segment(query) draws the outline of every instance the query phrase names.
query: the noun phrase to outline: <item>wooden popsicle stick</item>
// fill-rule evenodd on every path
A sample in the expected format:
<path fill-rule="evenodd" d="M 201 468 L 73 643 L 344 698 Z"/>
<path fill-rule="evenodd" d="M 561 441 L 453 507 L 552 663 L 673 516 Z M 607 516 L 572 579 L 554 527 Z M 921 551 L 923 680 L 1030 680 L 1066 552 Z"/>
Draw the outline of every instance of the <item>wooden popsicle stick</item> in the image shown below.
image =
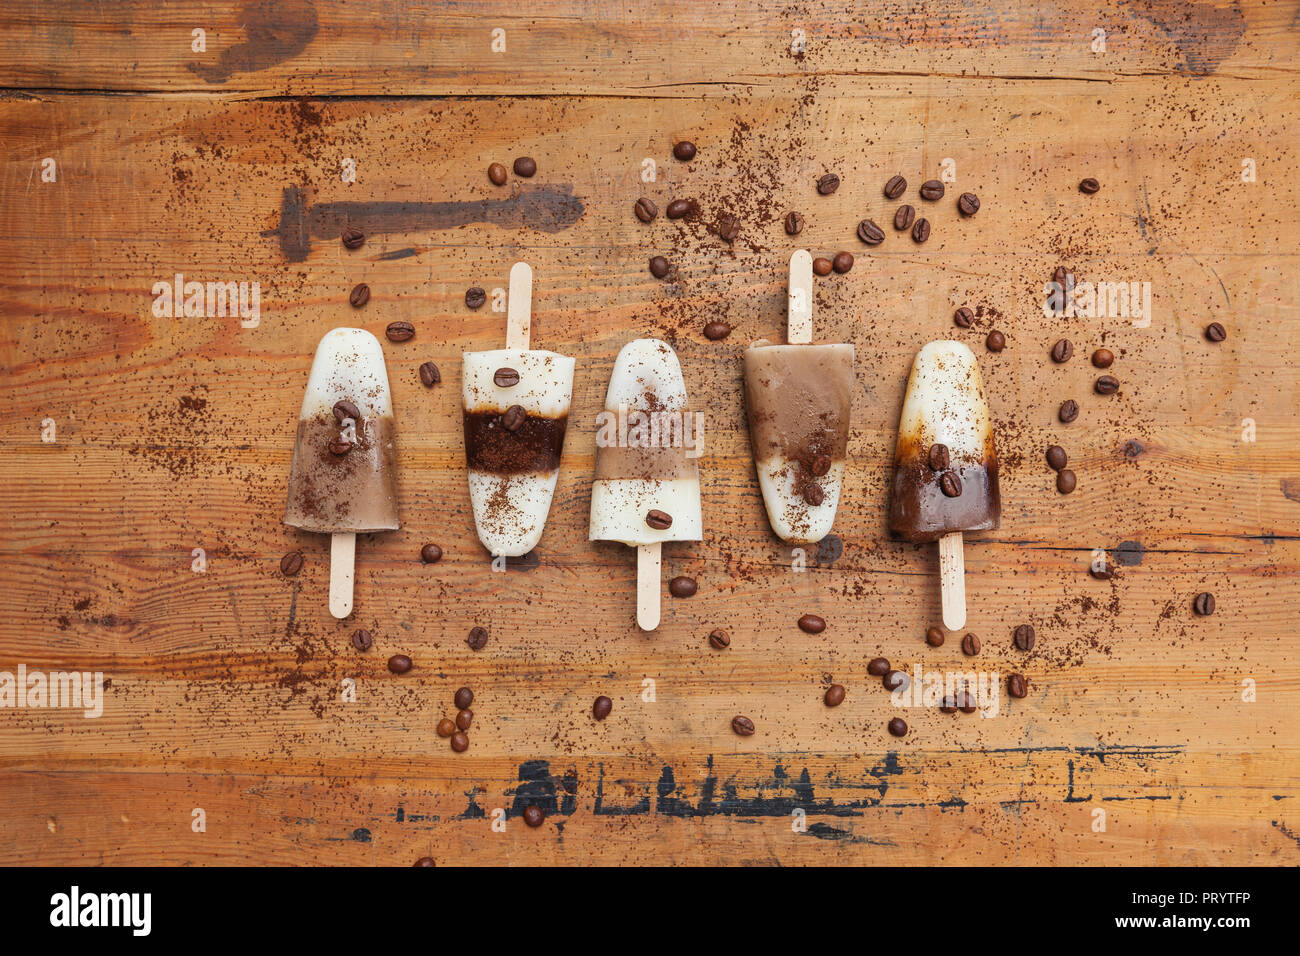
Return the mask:
<path fill-rule="evenodd" d="M 340 619 L 346 618 L 352 612 L 356 537 L 355 533 L 333 533 L 331 540 L 329 610 L 334 617 Z"/>
<path fill-rule="evenodd" d="M 967 614 L 964 581 L 964 551 L 961 531 L 944 535 L 939 541 L 939 560 L 941 584 L 942 617 L 945 627 L 949 630 L 959 630 L 965 626 Z"/>
<path fill-rule="evenodd" d="M 506 349 L 528 350 L 530 346 L 531 324 L 532 276 L 531 268 L 526 262 L 517 262 L 512 266 L 509 280 Z"/>
<path fill-rule="evenodd" d="M 642 630 L 653 631 L 659 626 L 661 614 L 660 602 L 661 576 L 661 542 L 637 546 L 637 623 Z"/>
<path fill-rule="evenodd" d="M 787 340 L 789 344 L 809 344 L 812 340 L 812 256 L 808 250 L 797 250 L 791 255 L 788 288 L 788 307 Z"/>

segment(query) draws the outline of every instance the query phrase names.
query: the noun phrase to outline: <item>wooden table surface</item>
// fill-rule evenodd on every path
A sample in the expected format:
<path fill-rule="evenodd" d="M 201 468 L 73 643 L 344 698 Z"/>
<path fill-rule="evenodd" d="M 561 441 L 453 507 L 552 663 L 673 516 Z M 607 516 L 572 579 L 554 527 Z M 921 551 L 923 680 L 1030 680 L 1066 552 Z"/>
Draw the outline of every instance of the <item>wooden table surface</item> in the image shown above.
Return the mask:
<path fill-rule="evenodd" d="M 0 9 L 0 369 L 0 670 L 103 672 L 103 716 L 68 709 L 0 707 L 0 862 L 151 864 L 558 864 L 1291 863 L 1300 862 L 1300 669 L 1293 653 L 1300 564 L 1298 122 L 1297 2 L 816 3 L 517 3 L 197 2 L 25 3 Z M 834 531 L 799 573 L 766 523 L 744 426 L 740 354 L 749 342 L 784 332 L 789 209 L 808 217 L 799 246 L 857 256 L 851 273 L 816 280 L 817 338 L 857 347 L 849 474 Z M 669 599 L 656 634 L 634 627 L 634 552 L 586 540 L 595 422 L 617 349 L 639 335 L 672 341 L 708 427 L 702 470 L 704 541 L 665 548 L 665 572 L 699 579 L 695 598 Z M 1003 527 L 966 543 L 969 627 L 985 644 L 975 661 L 923 641 L 939 613 L 936 550 L 890 540 L 884 515 L 897 417 L 912 356 L 928 339 L 967 341 L 983 367 L 1003 468 Z M 414 341 L 384 345 L 399 427 L 401 531 L 359 538 L 355 615 L 340 623 L 327 613 L 328 540 L 281 524 L 297 410 L 316 341 L 335 325 L 382 331 L 395 319 L 414 323 Z M 490 303 L 518 259 L 535 268 L 533 343 L 578 357 L 573 410 L 558 489 L 536 557 L 495 573 L 475 536 L 464 478 L 459 353 L 502 344 L 505 318 Z M 881 654 L 906 670 L 1022 672 L 1031 690 L 990 717 L 895 708 L 866 663 Z M 1041 286 L 1061 264 L 1085 281 L 1150 282 L 1151 317 L 1045 318 Z M 259 282 L 260 318 L 155 315 L 153 286 L 180 274 L 188 281 Z M 935 230 L 923 247 L 893 232 L 882 183 L 900 172 Z M 462 684 L 476 690 L 470 750 L 455 755 L 433 729 Z M 700 221 L 638 223 L 631 206 L 637 197 L 697 199 Z M 1079 489 L 1062 497 L 1042 456 L 1052 442 L 1067 448 Z M 1090 352 L 1113 349 L 1119 394 L 1093 395 Z M 537 176 L 493 187 L 487 165 L 533 155 Z M 864 216 L 886 225 L 886 242 L 868 250 L 853 233 Z M 916 185 L 951 172 L 942 202 L 920 202 Z M 725 211 L 742 221 L 734 246 L 707 229 Z M 976 218 L 959 218 L 954 197 L 969 189 L 983 202 Z M 951 315 L 963 303 L 979 311 L 975 329 L 955 329 Z M 355 253 L 337 240 L 349 221 L 368 233 Z M 1019 623 L 1038 631 L 1032 653 L 1011 646 Z M 1087 573 L 1100 551 L 1119 572 L 1107 582 Z M 426 390 L 415 370 L 431 359 L 444 381 Z M 1054 366 L 1047 352 L 1064 335 L 1076 357 Z M 838 709 L 821 702 L 830 679 L 849 689 Z M 282 576 L 280 556 L 300 548 L 302 574 Z M 715 317 L 735 327 L 720 343 L 701 335 Z M 795 627 L 804 612 L 829 622 L 817 637 Z M 674 264 L 667 282 L 647 274 L 654 253 Z M 384 668 L 394 652 L 416 661 L 401 678 Z M 349 646 L 357 626 L 376 636 L 366 655 Z M 1192 614 L 1199 591 L 1216 595 L 1212 617 Z M 346 297 L 363 280 L 373 297 L 357 312 Z M 468 287 L 488 289 L 489 307 L 466 309 Z M 699 144 L 690 164 L 671 157 L 680 138 Z M 479 653 L 463 642 L 475 624 L 491 631 Z M 1068 427 L 1055 414 L 1066 397 L 1083 409 Z M 843 181 L 831 197 L 813 186 L 829 170 Z M 536 831 L 520 818 L 530 803 L 548 812 Z M 745 739 L 729 729 L 738 712 L 759 728 Z M 731 632 L 728 651 L 706 646 L 713 627 Z M 604 723 L 590 716 L 598 694 L 615 702 Z M 446 551 L 436 566 L 418 560 L 426 541 Z M 898 740 L 884 728 L 900 712 L 912 729 Z M 999 355 L 982 345 L 994 327 L 1009 340 Z M 1221 345 L 1202 335 L 1211 320 L 1228 329 Z"/>

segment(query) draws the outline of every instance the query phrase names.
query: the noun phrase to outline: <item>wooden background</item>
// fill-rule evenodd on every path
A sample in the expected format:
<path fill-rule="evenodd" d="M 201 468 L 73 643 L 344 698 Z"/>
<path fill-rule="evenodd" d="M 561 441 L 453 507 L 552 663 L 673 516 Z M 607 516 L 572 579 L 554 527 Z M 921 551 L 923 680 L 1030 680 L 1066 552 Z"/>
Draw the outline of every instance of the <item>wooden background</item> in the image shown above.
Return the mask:
<path fill-rule="evenodd" d="M 0 710 L 0 863 L 339 864 L 670 863 L 1295 864 L 1300 858 L 1300 670 L 1293 653 L 1300 561 L 1297 162 L 1296 2 L 816 3 L 627 2 L 600 12 L 590 3 L 363 3 L 26 2 L 0 8 L 0 610 L 0 668 L 102 670 L 110 682 L 100 720 L 61 710 Z M 890 541 L 883 521 L 894 430 L 911 357 L 925 340 L 956 335 L 977 348 L 1003 458 L 1003 528 L 966 545 L 969 628 L 985 640 L 979 667 L 1027 675 L 1032 691 L 993 719 L 911 710 L 905 739 L 884 732 L 893 709 L 866 661 L 961 670 L 958 634 L 936 651 L 922 637 L 939 616 L 935 550 Z M 791 207 L 807 215 L 803 246 L 858 255 L 852 273 L 817 281 L 817 337 L 857 346 L 850 470 L 833 540 L 801 575 L 765 521 L 744 428 L 739 354 L 750 340 L 782 334 L 789 241 L 779 221 Z M 501 344 L 505 315 L 463 306 L 466 287 L 501 288 L 518 258 L 536 270 L 534 343 L 578 356 L 573 415 L 555 502 L 536 559 L 494 574 L 472 530 L 460 434 L 459 353 Z M 705 540 L 665 548 L 665 572 L 695 575 L 700 594 L 666 603 L 657 634 L 634 627 L 634 552 L 586 540 L 594 425 L 617 349 L 644 334 L 672 340 L 710 432 L 702 469 Z M 385 347 L 399 425 L 403 530 L 359 540 L 355 619 L 336 623 L 327 612 L 328 541 L 281 524 L 295 416 L 316 341 L 330 327 L 355 323 L 377 333 L 397 318 L 415 323 L 415 341 Z M 1151 282 L 1154 321 L 1044 319 L 1039 288 L 1060 263 L 1084 278 Z M 864 215 L 887 224 L 883 181 L 901 171 L 914 189 L 950 158 L 957 173 L 923 248 L 893 233 L 870 255 L 852 233 Z M 180 272 L 189 280 L 261 282 L 260 327 L 225 318 L 155 319 L 150 288 Z M 433 728 L 461 684 L 476 689 L 470 751 L 454 755 Z M 637 223 L 630 208 L 637 196 L 698 198 L 706 221 Z M 1117 397 L 1093 396 L 1087 354 L 1104 344 L 1116 352 Z M 1052 441 L 1067 447 L 1080 488 L 1060 497 L 1042 455 Z M 496 189 L 484 169 L 523 154 L 538 159 L 537 177 Z M 741 239 L 728 248 L 704 227 L 727 209 L 741 217 Z M 339 221 L 364 221 L 369 241 L 351 254 L 337 240 Z M 961 334 L 949 317 L 961 303 L 984 309 L 978 328 Z M 1096 548 L 1120 563 L 1109 583 L 1086 573 Z M 1037 649 L 1015 652 L 1009 634 L 1022 621 L 1037 627 Z M 984 203 L 976 219 L 958 220 L 954 196 L 971 189 Z M 279 574 L 280 555 L 301 547 L 307 560 L 299 578 Z M 400 651 L 416 660 L 410 675 L 390 676 L 382 661 Z M 1054 367 L 1046 352 L 1064 334 L 1077 357 Z M 837 710 L 820 701 L 827 678 L 849 688 Z M 723 343 L 700 335 L 715 316 L 736 327 Z M 1217 595 L 1214 617 L 1191 615 L 1199 590 Z M 653 253 L 673 260 L 669 282 L 647 275 Z M 830 625 L 816 638 L 794 626 L 809 611 Z M 374 290 L 363 312 L 346 305 L 356 281 Z M 679 137 L 700 146 L 690 165 L 670 158 Z M 430 359 L 444 382 L 426 391 L 415 371 Z M 1054 410 L 1071 396 L 1084 411 L 1066 428 Z M 377 637 L 365 656 L 347 642 L 358 625 Z M 531 802 L 549 811 L 539 831 L 518 818 Z M 844 181 L 830 198 L 812 188 L 827 169 Z M 980 344 L 994 326 L 1010 340 L 999 356 Z M 463 643 L 474 624 L 492 632 L 481 653 Z M 598 693 L 615 700 L 605 723 L 589 716 Z M 759 726 L 749 739 L 728 729 L 738 712 Z M 447 552 L 436 567 L 417 559 L 429 540 Z M 719 625 L 734 637 L 725 653 L 705 644 Z M 1201 333 L 1215 319 L 1229 330 L 1217 347 Z M 640 183 L 643 158 L 657 160 L 658 182 Z M 340 702 L 345 677 L 357 679 L 359 701 Z M 207 52 L 190 51 L 192 29 L 206 29 Z M 1085 175 L 1104 184 L 1092 198 L 1076 191 Z"/>

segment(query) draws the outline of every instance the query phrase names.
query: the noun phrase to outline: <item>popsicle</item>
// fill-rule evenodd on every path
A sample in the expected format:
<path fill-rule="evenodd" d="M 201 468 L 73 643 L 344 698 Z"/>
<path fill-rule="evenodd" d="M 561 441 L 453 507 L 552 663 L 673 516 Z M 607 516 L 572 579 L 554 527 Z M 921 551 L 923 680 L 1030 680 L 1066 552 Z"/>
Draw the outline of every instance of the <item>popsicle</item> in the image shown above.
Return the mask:
<path fill-rule="evenodd" d="M 570 405 L 575 360 L 553 352 L 530 349 L 532 268 L 521 262 L 511 267 L 506 349 L 463 353 L 462 395 L 469 490 L 479 539 L 493 557 L 516 557 L 530 552 L 541 538 L 556 484 Z"/>
<path fill-rule="evenodd" d="M 306 531 L 332 534 L 329 611 L 338 619 L 351 614 L 356 534 L 398 529 L 399 525 L 396 489 L 395 425 L 383 351 L 377 339 L 365 330 L 339 327 L 323 335 L 316 351 L 300 413 L 288 487 L 285 523 Z"/>
<path fill-rule="evenodd" d="M 939 541 L 943 620 L 948 629 L 960 629 L 966 622 L 962 533 L 999 528 L 1001 511 L 997 454 L 980 372 L 974 355 L 966 345 L 953 341 L 935 341 L 924 346 L 915 358 L 901 411 L 889 515 L 890 529 L 912 543 Z"/>
<path fill-rule="evenodd" d="M 611 377 L 597 437 L 596 468 L 591 497 L 590 540 L 616 540 L 638 549 L 637 623 L 644 630 L 655 630 L 660 620 L 661 545 L 668 541 L 700 541 L 703 532 L 697 460 L 700 450 L 701 419 L 689 411 L 686 388 L 677 356 L 669 344 L 657 339 L 637 339 L 625 345 L 619 353 Z"/>
<path fill-rule="evenodd" d="M 817 543 L 830 533 L 836 513 L 844 474 L 852 389 L 854 352 L 852 344 L 812 345 L 812 257 L 807 250 L 798 250 L 791 256 L 788 295 L 788 345 L 775 345 L 759 340 L 744 352 L 745 395 L 753 457 L 770 524 L 779 538 L 793 544 Z"/>

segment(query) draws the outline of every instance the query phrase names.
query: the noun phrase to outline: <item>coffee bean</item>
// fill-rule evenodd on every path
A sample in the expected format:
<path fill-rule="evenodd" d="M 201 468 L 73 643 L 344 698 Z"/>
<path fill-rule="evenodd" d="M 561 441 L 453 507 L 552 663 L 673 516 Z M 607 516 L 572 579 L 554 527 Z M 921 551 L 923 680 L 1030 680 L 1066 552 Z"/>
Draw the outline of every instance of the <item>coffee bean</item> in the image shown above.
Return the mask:
<path fill-rule="evenodd" d="M 361 230 L 354 227 L 350 227 L 343 232 L 341 238 L 342 243 L 347 249 L 352 250 L 358 249 L 364 244 L 365 238 L 364 234 Z"/>
<path fill-rule="evenodd" d="M 819 506 L 824 502 L 825 496 L 824 490 L 819 483 L 812 481 L 805 481 L 803 489 L 803 497 L 806 503 L 814 507 Z"/>
<path fill-rule="evenodd" d="M 927 219 L 923 218 L 918 218 L 912 229 L 912 239 L 918 244 L 926 242 L 930 236 L 931 228 Z"/>
<path fill-rule="evenodd" d="M 1019 699 L 1023 699 L 1027 695 L 1028 687 L 1026 679 L 1021 674 L 1011 674 L 1008 679 L 1008 692 L 1011 697 Z"/>
<path fill-rule="evenodd" d="M 896 209 L 893 223 L 896 231 L 905 231 L 910 229 L 915 217 L 915 210 L 911 205 L 905 204 Z"/>
<path fill-rule="evenodd" d="M 933 626 L 927 629 L 926 637 L 926 641 L 929 646 L 936 647 L 941 647 L 945 642 L 945 634 L 943 630 Z"/>
<path fill-rule="evenodd" d="M 436 730 L 439 736 L 446 738 L 451 737 L 456 731 L 456 724 L 451 718 L 443 718 L 437 723 Z"/>
<path fill-rule="evenodd" d="M 867 666 L 867 672 L 873 676 L 882 677 L 890 671 L 890 663 L 886 658 L 878 657 L 871 660 Z"/>
<path fill-rule="evenodd" d="M 1206 592 L 1200 592 L 1194 597 L 1193 606 L 1194 613 L 1198 616 L 1208 616 L 1213 614 L 1216 606 L 1213 594 Z"/>
<path fill-rule="evenodd" d="M 807 633 L 812 634 L 818 634 L 823 632 L 826 627 L 826 623 L 824 619 L 819 616 L 811 614 L 805 614 L 798 619 L 798 626 Z"/>
<path fill-rule="evenodd" d="M 296 576 L 302 569 L 304 562 L 304 557 L 301 551 L 288 552 L 283 556 L 280 562 L 280 569 L 282 574 L 289 577 Z"/>
<path fill-rule="evenodd" d="M 413 867 L 436 867 L 436 861 L 431 857 L 422 857 L 413 864 Z"/>
<path fill-rule="evenodd" d="M 1060 404 L 1058 411 L 1058 416 L 1061 422 L 1066 424 L 1074 422 L 1077 418 L 1079 413 L 1079 405 L 1073 400 L 1067 400 Z"/>
<path fill-rule="evenodd" d="M 741 736 L 750 736 L 754 734 L 755 730 L 754 722 L 749 717 L 738 715 L 733 718 L 731 725 L 734 733 Z"/>
<path fill-rule="evenodd" d="M 369 631 L 362 629 L 355 630 L 351 637 L 351 642 L 355 649 L 361 652 L 367 651 L 373 645 L 373 638 Z"/>
<path fill-rule="evenodd" d="M 413 663 L 409 656 L 401 654 L 397 654 L 390 657 L 387 662 L 388 669 L 395 674 L 404 674 L 408 672 L 412 669 Z"/>
<path fill-rule="evenodd" d="M 488 168 L 487 174 L 490 181 L 495 185 L 499 186 L 505 184 L 507 180 L 507 168 L 502 164 L 494 161 Z"/>
<path fill-rule="evenodd" d="M 927 457 L 929 466 L 933 471 L 940 472 L 947 470 L 950 463 L 950 455 L 948 447 L 941 443 L 934 443 L 929 447 Z"/>
<path fill-rule="evenodd" d="M 1057 490 L 1062 494 L 1069 494 L 1076 488 L 1077 480 L 1075 473 L 1071 469 L 1063 468 L 1058 472 L 1057 479 Z"/>
<path fill-rule="evenodd" d="M 1032 650 L 1035 644 L 1036 637 L 1034 628 L 1031 625 L 1023 624 L 1016 627 L 1013 633 L 1013 639 L 1015 647 L 1022 651 L 1028 651 Z"/>
<path fill-rule="evenodd" d="M 346 420 L 351 419 L 355 422 L 359 422 L 361 415 L 360 411 L 354 403 L 347 399 L 343 399 L 335 403 L 332 409 L 335 419 L 340 425 Z"/>
<path fill-rule="evenodd" d="M 727 213 L 719 214 L 716 224 L 716 230 L 719 237 L 729 243 L 733 243 L 739 234 L 740 228 L 740 223 L 738 218 L 731 214 Z"/>
<path fill-rule="evenodd" d="M 919 190 L 920 197 L 929 201 L 935 201 L 943 197 L 945 190 L 944 184 L 937 180 L 929 180 L 922 184 Z"/>
<path fill-rule="evenodd" d="M 646 514 L 645 521 L 648 526 L 655 530 L 666 530 L 672 526 L 672 517 L 666 513 L 660 510 L 652 509 Z"/>
<path fill-rule="evenodd" d="M 666 214 L 669 219 L 680 219 L 686 216 L 694 210 L 694 201 L 683 199 L 677 199 L 670 202 L 666 208 Z"/>
<path fill-rule="evenodd" d="M 1071 342 L 1067 339 L 1060 339 L 1052 346 L 1051 355 L 1052 360 L 1058 364 L 1062 364 L 1069 361 L 1073 354 L 1073 347 Z"/>
<path fill-rule="evenodd" d="M 520 374 L 517 370 L 507 367 L 503 367 L 497 369 L 494 373 L 493 379 L 495 386 L 503 388 L 510 388 L 516 386 L 520 380 Z"/>
<path fill-rule="evenodd" d="M 986 339 L 986 346 L 990 352 L 1000 352 L 1005 348 L 1006 344 L 1005 336 L 1001 331 L 993 330 L 988 335 Z"/>
<path fill-rule="evenodd" d="M 978 637 L 972 633 L 968 633 L 962 638 L 961 645 L 962 653 L 967 656 L 974 656 L 979 654 L 981 647 L 981 643 Z"/>
<path fill-rule="evenodd" d="M 882 677 L 882 682 L 885 689 L 891 692 L 904 688 L 910 683 L 910 679 L 906 673 L 898 670 L 891 669 Z"/>
<path fill-rule="evenodd" d="M 654 220 L 658 214 L 658 209 L 655 203 L 648 198 L 642 197 L 634 204 L 634 213 L 639 220 L 644 223 L 648 223 Z"/>
<path fill-rule="evenodd" d="M 1110 350 L 1103 348 L 1098 348 L 1092 355 L 1091 360 L 1093 365 L 1099 369 L 1105 369 L 1110 367 L 1114 361 L 1114 355 Z"/>
<path fill-rule="evenodd" d="M 1059 266 L 1054 270 L 1053 277 L 1053 281 L 1062 289 L 1067 291 L 1074 288 L 1075 284 L 1075 277 L 1073 273 L 1068 270 L 1063 266 Z"/>
<path fill-rule="evenodd" d="M 691 161 L 695 156 L 697 151 L 696 147 L 692 142 L 683 140 L 675 144 L 673 148 L 673 154 L 679 161 Z"/>
<path fill-rule="evenodd" d="M 370 287 L 365 283 L 358 283 L 351 291 L 349 295 L 349 302 L 352 307 L 357 308 L 361 308 L 369 301 L 370 295 Z"/>
<path fill-rule="evenodd" d="M 822 454 L 814 458 L 808 467 L 811 474 L 817 477 L 825 476 L 829 472 L 832 462 L 831 458 L 827 455 Z"/>
<path fill-rule="evenodd" d="M 868 245 L 877 245 L 884 241 L 885 236 L 884 233 L 874 221 L 867 219 L 863 219 L 859 224 L 857 228 L 857 236 L 864 243 Z"/>
<path fill-rule="evenodd" d="M 1100 567 L 1092 566 L 1089 567 L 1089 572 L 1092 577 L 1099 580 L 1110 580 L 1115 577 L 1113 569 L 1107 564 Z"/>
<path fill-rule="evenodd" d="M 596 698 L 593 704 L 592 711 L 594 719 L 599 721 L 607 718 L 612 711 L 612 700 L 607 696 L 601 695 Z"/>
<path fill-rule="evenodd" d="M 977 710 L 978 704 L 976 696 L 966 688 L 962 692 L 957 701 L 959 709 L 964 713 L 968 714 L 973 713 Z"/>
<path fill-rule="evenodd" d="M 453 702 L 457 710 L 464 710 L 471 706 L 474 699 L 474 693 L 469 687 L 461 687 L 454 693 Z"/>
<path fill-rule="evenodd" d="M 957 309 L 954 314 L 954 324 L 960 328 L 967 329 L 972 327 L 974 320 L 974 312 L 969 308 L 964 306 Z"/>
<path fill-rule="evenodd" d="M 682 598 L 688 598 L 693 596 L 697 593 L 698 587 L 696 580 L 688 576 L 674 576 L 669 583 L 669 592 L 673 597 Z"/>
<path fill-rule="evenodd" d="M 508 407 L 502 415 L 501 420 L 502 426 L 508 431 L 512 433 L 517 432 L 526 421 L 527 415 L 522 406 L 515 404 Z"/>
<path fill-rule="evenodd" d="M 472 287 L 466 291 L 464 298 L 465 304 L 469 309 L 478 309 L 486 302 L 486 293 L 481 287 Z"/>
<path fill-rule="evenodd" d="M 1068 461 L 1067 455 L 1064 449 L 1058 445 L 1052 445 L 1047 449 L 1046 456 L 1047 462 L 1053 470 L 1058 471 L 1065 467 Z"/>
<path fill-rule="evenodd" d="M 892 200 L 896 199 L 906 191 L 907 183 L 905 179 L 900 175 L 895 175 L 888 180 L 884 187 L 884 195 L 888 198 Z"/>
<path fill-rule="evenodd" d="M 472 723 L 473 715 L 472 710 L 467 709 L 463 709 L 458 712 L 455 722 L 458 729 L 464 731 L 468 731 Z"/>
<path fill-rule="evenodd" d="M 415 335 L 415 328 L 410 322 L 400 321 L 390 323 L 386 326 L 385 333 L 389 341 L 396 343 L 406 342 L 412 339 Z"/>
<path fill-rule="evenodd" d="M 436 544 L 429 543 L 424 545 L 420 551 L 422 562 L 429 564 L 436 563 L 441 560 L 443 553 L 442 549 Z"/>
<path fill-rule="evenodd" d="M 819 257 L 814 259 L 813 264 L 813 272 L 819 276 L 826 276 L 832 271 L 833 265 L 830 259 Z"/>
<path fill-rule="evenodd" d="M 466 644 L 474 651 L 479 651 L 488 644 L 489 634 L 487 630 L 480 626 L 475 626 L 469 632 L 466 639 Z"/>
<path fill-rule="evenodd" d="M 1080 181 L 1078 189 L 1083 193 L 1091 195 L 1097 193 L 1100 188 L 1100 184 L 1097 179 L 1089 177 Z"/>
<path fill-rule="evenodd" d="M 655 278 L 662 279 L 666 277 L 669 271 L 669 262 L 665 257 L 659 256 L 654 256 L 649 261 L 649 271 Z"/>
<path fill-rule="evenodd" d="M 941 713 L 952 714 L 956 712 L 958 708 L 957 704 L 957 700 L 955 696 L 947 696 L 942 699 L 938 709 Z"/>
<path fill-rule="evenodd" d="M 703 333 L 707 339 L 714 341 L 718 341 L 726 338 L 731 333 L 732 328 L 728 323 L 718 320 L 714 320 L 707 323 L 703 329 Z"/>
<path fill-rule="evenodd" d="M 816 188 L 818 193 L 822 195 L 828 195 L 832 194 L 839 188 L 840 182 L 839 178 L 836 174 L 828 173 L 818 179 Z"/>
<path fill-rule="evenodd" d="M 715 649 L 726 649 L 730 644 L 730 638 L 726 631 L 719 628 L 710 632 L 708 640 L 711 646 Z"/>
<path fill-rule="evenodd" d="M 1097 394 L 1107 396 L 1115 394 L 1121 385 L 1118 380 L 1112 376 L 1108 375 L 1104 375 L 1097 378 L 1094 384 L 1094 389 Z"/>
<path fill-rule="evenodd" d="M 900 717 L 894 717 L 888 723 L 888 732 L 895 737 L 903 737 L 908 731 L 908 724 Z"/>
<path fill-rule="evenodd" d="M 980 202 L 978 198 L 975 194 L 967 192 L 960 195 L 958 201 L 958 210 L 961 215 L 965 217 L 969 217 L 974 215 L 980 210 Z"/>
<path fill-rule="evenodd" d="M 824 701 L 827 707 L 836 707 L 843 702 L 846 692 L 845 688 L 839 684 L 832 684 L 827 689 L 824 696 Z"/>
<path fill-rule="evenodd" d="M 441 378 L 440 371 L 434 362 L 425 362 L 420 365 L 418 372 L 420 380 L 425 387 L 430 387 L 441 382 Z"/>
<path fill-rule="evenodd" d="M 844 274 L 851 270 L 854 263 L 854 257 L 849 253 L 845 251 L 841 251 L 834 256 L 832 263 L 833 268 L 836 273 Z"/>
<path fill-rule="evenodd" d="M 469 739 L 466 733 L 458 730 L 451 736 L 450 743 L 452 750 L 459 753 L 466 751 L 469 746 Z"/>
<path fill-rule="evenodd" d="M 334 455 L 340 457 L 347 454 L 352 450 L 353 444 L 352 442 L 339 438 L 329 442 L 328 447 L 329 452 Z"/>
<path fill-rule="evenodd" d="M 946 497 L 952 498 L 959 497 L 962 492 L 962 486 L 960 480 L 954 471 L 947 471 L 940 476 L 939 485 L 942 492 Z"/>
<path fill-rule="evenodd" d="M 1212 322 L 1205 328 L 1205 336 L 1210 342 L 1217 343 L 1223 342 L 1226 338 L 1226 328 L 1220 323 L 1216 322 Z"/>
<path fill-rule="evenodd" d="M 533 158 L 525 156 L 515 159 L 513 165 L 513 169 L 516 175 L 527 178 L 532 177 L 537 171 L 537 163 Z"/>
<path fill-rule="evenodd" d="M 793 236 L 799 234 L 803 229 L 805 222 L 804 216 L 800 213 L 795 211 L 791 211 L 787 213 L 784 222 L 784 227 L 787 234 Z"/>

